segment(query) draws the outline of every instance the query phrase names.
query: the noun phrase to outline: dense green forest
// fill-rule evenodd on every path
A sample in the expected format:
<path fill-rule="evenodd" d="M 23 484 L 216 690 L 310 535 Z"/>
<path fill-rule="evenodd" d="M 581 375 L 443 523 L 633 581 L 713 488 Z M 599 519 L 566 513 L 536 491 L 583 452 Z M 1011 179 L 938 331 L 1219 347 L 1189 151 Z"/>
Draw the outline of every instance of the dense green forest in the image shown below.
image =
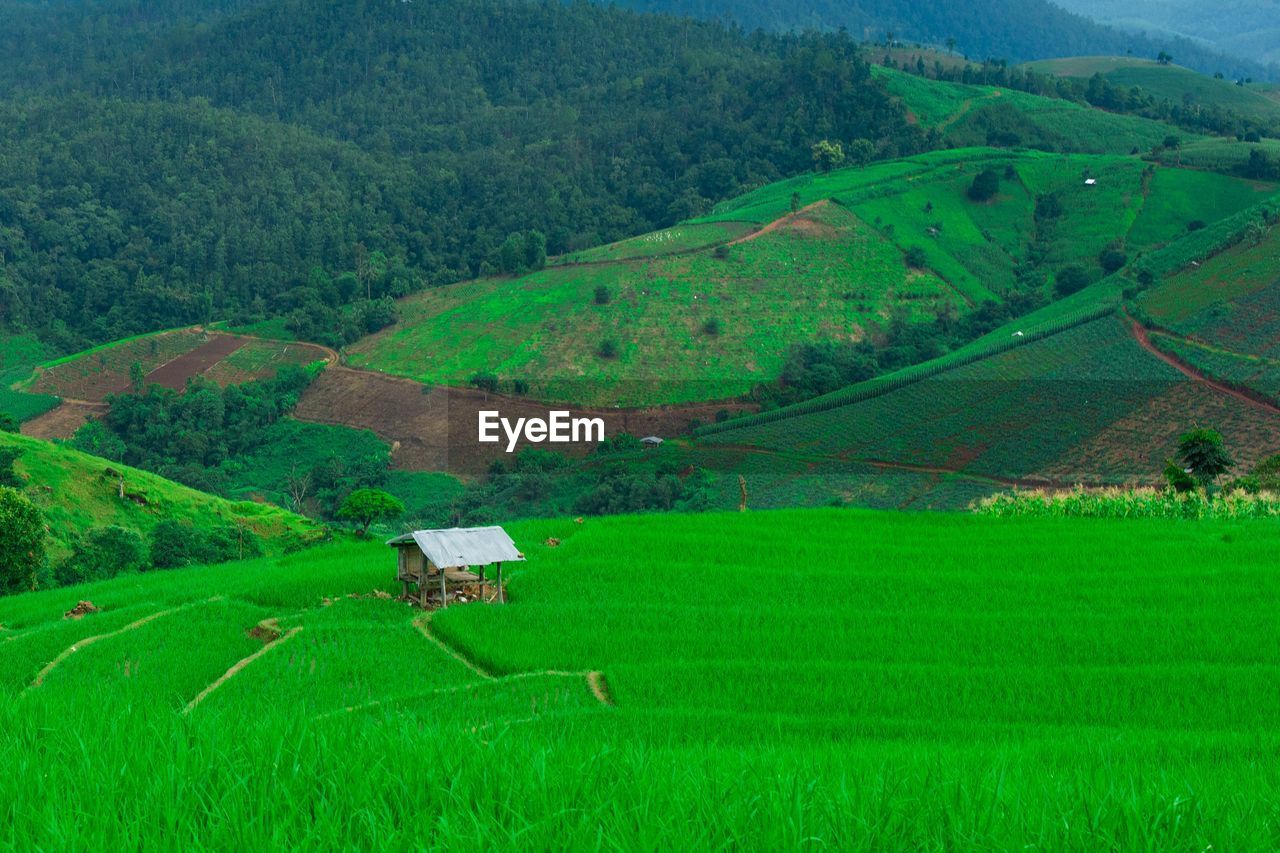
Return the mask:
<path fill-rule="evenodd" d="M 977 59 L 996 58 L 1015 62 L 1041 58 L 1086 55 L 1134 55 L 1154 57 L 1161 51 L 1171 52 L 1181 63 L 1205 73 L 1221 72 L 1235 77 L 1276 78 L 1280 70 L 1243 59 L 1228 58 L 1219 51 L 1176 35 L 1143 35 L 1107 27 L 1073 13 L 1047 0 L 799 0 L 621 0 L 621 4 L 637 9 L 685 14 L 703 18 L 732 20 L 750 29 L 789 30 L 812 28 L 835 30 L 843 28 L 859 39 L 880 40 L 889 32 L 903 39 L 946 45 L 952 38 L 958 51 Z"/>
<path fill-rule="evenodd" d="M 539 232 L 552 255 L 639 233 L 704 211 L 715 201 L 810 167 L 814 141 L 868 139 L 881 157 L 919 151 L 926 140 L 875 82 L 852 40 L 840 35 L 749 36 L 712 24 L 578 4 L 453 0 L 422 4 L 285 0 L 273 3 L 173 4 L 2 4 L 9 29 L 0 39 L 0 64 L 12 95 L 0 105 L 0 317 L 11 330 L 33 329 L 65 348 L 162 327 L 226 318 L 243 322 L 294 312 L 309 303 L 399 293 L 476 274 L 511 234 Z M 313 285 L 317 266 L 330 278 L 354 270 L 364 293 L 320 293 Z"/>

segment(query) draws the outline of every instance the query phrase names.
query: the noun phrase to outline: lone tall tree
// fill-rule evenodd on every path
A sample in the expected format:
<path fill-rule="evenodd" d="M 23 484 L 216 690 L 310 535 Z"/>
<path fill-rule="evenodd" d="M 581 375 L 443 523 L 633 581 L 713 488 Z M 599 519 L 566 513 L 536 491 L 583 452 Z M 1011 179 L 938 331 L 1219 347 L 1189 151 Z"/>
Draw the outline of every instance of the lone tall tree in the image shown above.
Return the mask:
<path fill-rule="evenodd" d="M 1178 449 L 1178 457 L 1188 471 L 1204 488 L 1209 489 L 1216 479 L 1231 469 L 1235 462 L 1224 446 L 1222 437 L 1217 431 L 1205 428 L 1197 428 L 1183 435 L 1180 439 Z"/>
<path fill-rule="evenodd" d="M 377 521 L 394 519 L 403 515 L 405 508 L 402 502 L 389 493 L 377 489 L 363 488 L 354 491 L 348 496 L 337 513 L 338 518 L 357 522 L 362 525 L 361 535 L 366 535 L 370 526 Z"/>

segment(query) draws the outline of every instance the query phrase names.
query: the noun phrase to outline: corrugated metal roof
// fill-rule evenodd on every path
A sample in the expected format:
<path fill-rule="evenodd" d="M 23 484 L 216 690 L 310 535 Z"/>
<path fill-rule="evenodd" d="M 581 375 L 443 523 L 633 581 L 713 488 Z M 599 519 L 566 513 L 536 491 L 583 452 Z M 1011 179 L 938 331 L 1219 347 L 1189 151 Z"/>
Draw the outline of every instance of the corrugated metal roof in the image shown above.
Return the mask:
<path fill-rule="evenodd" d="M 398 545 L 414 541 L 433 565 L 442 569 L 487 565 L 492 563 L 524 560 L 513 541 L 500 526 L 476 528 L 458 528 L 416 531 L 388 540 L 387 545 Z"/>

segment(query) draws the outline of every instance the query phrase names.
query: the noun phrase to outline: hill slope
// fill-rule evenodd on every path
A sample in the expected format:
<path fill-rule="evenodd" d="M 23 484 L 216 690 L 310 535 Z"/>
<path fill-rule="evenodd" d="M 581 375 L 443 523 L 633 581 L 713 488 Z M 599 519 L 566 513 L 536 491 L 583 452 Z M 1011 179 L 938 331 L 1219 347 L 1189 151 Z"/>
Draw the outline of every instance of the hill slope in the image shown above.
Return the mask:
<path fill-rule="evenodd" d="M 1265 94 L 1263 89 L 1256 85 L 1240 86 L 1227 79 L 1217 79 L 1177 65 L 1159 63 L 1151 59 L 1114 56 L 1091 55 L 1033 62 L 1028 65 L 1038 71 L 1062 76 L 1085 78 L 1098 74 L 1121 88 L 1137 87 L 1157 97 L 1178 104 L 1198 105 L 1205 109 L 1220 107 L 1253 119 L 1267 126 L 1276 126 L 1280 121 L 1280 104 Z"/>
<path fill-rule="evenodd" d="M 156 475 L 30 437 L 0 432 L 0 447 L 21 450 L 14 469 L 28 481 L 23 490 L 42 510 L 48 518 L 53 557 L 64 556 L 78 537 L 95 527 L 118 525 L 146 535 L 161 521 L 188 522 L 202 530 L 214 527 L 238 527 L 258 535 L 266 553 L 281 555 L 319 537 L 320 531 L 311 521 L 268 504 L 228 501 L 180 485 Z"/>
<path fill-rule="evenodd" d="M 495 278 L 441 288 L 401 302 L 402 322 L 347 349 L 352 364 L 431 382 L 461 384 L 487 373 L 510 385 L 522 381 L 533 396 L 582 403 L 641 405 L 732 397 L 777 379 L 793 345 L 812 342 L 883 343 L 882 334 L 895 323 L 908 326 L 966 317 L 986 300 L 1043 303 L 1060 271 L 1076 265 L 1100 280 L 1099 255 L 1109 247 L 1121 247 L 1130 257 L 1180 239 L 1192 221 L 1215 222 L 1267 197 L 1276 187 L 1213 174 L 1151 166 L 1135 158 L 973 150 L 943 152 L 783 181 L 726 202 L 707 215 L 674 228 L 590 252 L 568 254 L 546 270 L 515 279 Z M 980 204 L 966 195 L 976 176 L 987 169 L 998 174 L 1000 191 Z M 1056 199 L 1056 213 L 1046 214 L 1043 199 Z"/>
<path fill-rule="evenodd" d="M 1274 828 L 1255 804 L 1277 796 L 1274 612 L 1280 603 L 1273 557 L 1280 542 L 1274 524 L 1000 519 L 828 511 L 524 523 L 508 528 L 530 560 L 509 571 L 510 605 L 452 607 L 432 617 L 369 593 L 394 587 L 394 557 L 379 543 L 336 546 L 281 558 L 0 599 L 0 750 L 18 757 L 0 783 L 5 800 L 27 803 L 5 827 L 17 845 L 72 832 L 111 847 L 162 844 L 176 832 L 211 846 L 414 846 L 426 822 L 441 845 L 720 847 L 750 839 L 768 848 L 859 846 L 868 827 L 894 849 L 942 846 L 1018 847 L 1032 837 L 1051 847 L 1266 847 Z M 104 609 L 76 623 L 59 617 L 81 596 Z M 86 798 L 96 806 L 71 812 L 64 802 Z M 643 572 L 618 554 L 645 554 Z"/>

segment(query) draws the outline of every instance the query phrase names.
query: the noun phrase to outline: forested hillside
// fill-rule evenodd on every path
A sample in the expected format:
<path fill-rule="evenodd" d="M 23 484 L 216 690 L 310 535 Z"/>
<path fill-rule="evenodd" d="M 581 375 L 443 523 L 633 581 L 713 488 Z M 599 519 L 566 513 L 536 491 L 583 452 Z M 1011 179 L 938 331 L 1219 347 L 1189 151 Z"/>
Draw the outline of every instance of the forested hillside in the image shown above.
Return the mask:
<path fill-rule="evenodd" d="M 890 156 L 920 149 L 924 139 L 877 83 L 848 38 L 744 36 L 715 25 L 581 5 L 454 0 L 425 4 L 284 0 L 271 3 L 227 3 L 197 26 L 188 26 L 201 7 L 180 2 L 153 9 L 132 3 L 43 7 L 11 3 L 0 6 L 11 26 L 0 42 L 0 74 L 13 93 L 0 107 L 0 139 L 9 155 L 0 166 L 0 318 L 10 326 L 54 336 L 63 347 L 214 318 L 248 321 L 304 309 L 310 304 L 377 296 L 474 275 L 512 233 L 533 233 L 552 254 L 629 236 L 703 212 L 719 199 L 811 167 L 811 146 L 820 139 L 869 140 L 876 154 Z"/>
<path fill-rule="evenodd" d="M 649 11 L 662 11 L 714 19 L 731 19 L 745 27 L 778 30 L 845 28 L 857 38 L 880 41 L 889 32 L 899 38 L 942 45 L 953 39 L 958 50 L 980 60 L 991 57 L 1015 61 L 1086 54 L 1132 54 L 1153 57 L 1161 50 L 1171 52 L 1183 63 L 1203 72 L 1260 77 L 1270 73 L 1258 63 L 1223 56 L 1220 50 L 1174 35 L 1141 35 L 1104 26 L 1060 7 L 1077 8 L 1068 3 L 1055 4 L 1040 0 L 800 0 L 621 0 L 622 5 Z"/>

